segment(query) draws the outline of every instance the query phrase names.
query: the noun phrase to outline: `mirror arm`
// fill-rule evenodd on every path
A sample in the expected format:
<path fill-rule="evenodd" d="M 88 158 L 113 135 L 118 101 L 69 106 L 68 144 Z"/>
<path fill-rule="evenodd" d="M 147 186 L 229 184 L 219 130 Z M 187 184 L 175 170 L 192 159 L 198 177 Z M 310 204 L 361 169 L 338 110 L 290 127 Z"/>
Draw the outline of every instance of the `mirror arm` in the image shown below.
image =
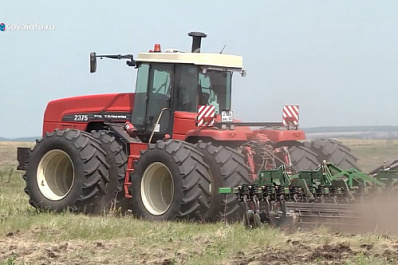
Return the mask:
<path fill-rule="evenodd" d="M 131 54 L 123 55 L 120 54 L 116 55 L 97 55 L 95 56 L 101 58 L 99 59 L 105 58 L 116 59 L 120 60 L 121 59 L 128 59 L 133 60 L 133 55 Z"/>
<path fill-rule="evenodd" d="M 136 64 L 133 58 L 133 56 L 132 54 L 120 55 L 122 54 L 114 55 L 98 55 L 94 52 L 90 54 L 90 72 L 92 73 L 96 72 L 96 65 L 97 63 L 96 58 L 100 57 L 99 58 L 101 59 L 106 58 L 113 59 L 117 59 L 119 60 L 124 59 L 129 60 L 125 63 L 129 66 L 136 66 Z"/>

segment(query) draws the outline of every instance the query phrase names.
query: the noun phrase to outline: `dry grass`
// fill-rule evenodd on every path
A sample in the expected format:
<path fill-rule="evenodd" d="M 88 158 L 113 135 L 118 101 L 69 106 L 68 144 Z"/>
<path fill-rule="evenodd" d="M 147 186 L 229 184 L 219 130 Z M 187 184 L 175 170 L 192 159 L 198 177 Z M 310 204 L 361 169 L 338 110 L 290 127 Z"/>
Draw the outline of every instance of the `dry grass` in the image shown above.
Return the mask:
<path fill-rule="evenodd" d="M 398 237 L 372 234 L 356 235 L 333 233 L 321 228 L 314 231 L 290 234 L 279 230 L 266 227 L 255 230 L 245 230 L 241 224 L 227 224 L 223 223 L 207 224 L 180 222 L 151 222 L 135 219 L 130 216 L 119 217 L 111 216 L 93 216 L 70 214 L 37 213 L 28 203 L 28 197 L 23 191 L 24 183 L 21 172 L 13 172 L 9 175 L 8 168 L 16 166 L 15 155 L 17 143 L 0 143 L 1 149 L 0 165 L 7 169 L 0 174 L 0 264 L 177 264 L 398 264 Z M 353 150 L 367 154 L 374 147 L 366 142 L 352 146 Z M 22 145 L 30 147 L 31 143 L 26 143 Z"/>
<path fill-rule="evenodd" d="M 377 167 L 381 165 L 385 162 L 391 162 L 398 159 L 398 140 L 374 140 L 352 139 L 340 139 L 341 141 L 352 149 L 353 154 L 359 158 L 358 163 L 359 167 L 364 171 L 368 172 Z"/>
<path fill-rule="evenodd" d="M 0 141 L 0 171 L 2 168 L 9 167 L 16 167 L 17 165 L 17 147 L 33 147 L 35 143 L 17 142 L 6 142 Z"/>

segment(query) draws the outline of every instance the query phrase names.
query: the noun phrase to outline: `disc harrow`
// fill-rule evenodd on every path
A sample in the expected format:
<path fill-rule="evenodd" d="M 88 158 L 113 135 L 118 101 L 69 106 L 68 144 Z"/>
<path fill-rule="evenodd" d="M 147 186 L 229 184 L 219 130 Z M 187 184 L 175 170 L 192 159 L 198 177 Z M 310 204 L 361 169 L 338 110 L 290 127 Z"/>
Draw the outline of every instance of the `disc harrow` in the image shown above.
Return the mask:
<path fill-rule="evenodd" d="M 276 169 L 261 170 L 254 184 L 247 184 L 234 187 L 228 187 L 220 188 L 219 193 L 226 194 L 234 194 L 247 210 L 244 219 L 245 226 L 251 228 L 259 227 L 264 223 L 276 227 L 284 227 L 305 229 L 317 226 L 326 226 L 342 230 L 357 231 L 376 224 L 377 220 L 367 213 L 364 205 L 378 201 L 393 198 L 398 188 L 398 164 L 396 160 L 387 167 L 380 167 L 370 175 L 355 169 L 344 170 L 329 162 L 324 161 L 316 170 L 304 170 L 292 175 L 283 165 Z"/>

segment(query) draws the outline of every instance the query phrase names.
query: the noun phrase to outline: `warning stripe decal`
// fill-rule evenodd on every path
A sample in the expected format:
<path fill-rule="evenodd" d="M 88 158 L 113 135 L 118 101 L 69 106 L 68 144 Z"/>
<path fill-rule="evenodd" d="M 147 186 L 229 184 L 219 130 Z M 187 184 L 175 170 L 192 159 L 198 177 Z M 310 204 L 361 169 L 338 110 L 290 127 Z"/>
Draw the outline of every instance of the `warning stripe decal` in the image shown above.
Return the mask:
<path fill-rule="evenodd" d="M 215 110 L 215 106 L 211 105 L 200 105 L 198 111 L 198 119 L 197 126 L 213 126 L 214 122 Z"/>
<path fill-rule="evenodd" d="M 299 106 L 297 105 L 285 105 L 283 108 L 283 124 L 288 127 L 289 123 L 294 125 L 296 126 L 298 125 L 299 117 Z"/>

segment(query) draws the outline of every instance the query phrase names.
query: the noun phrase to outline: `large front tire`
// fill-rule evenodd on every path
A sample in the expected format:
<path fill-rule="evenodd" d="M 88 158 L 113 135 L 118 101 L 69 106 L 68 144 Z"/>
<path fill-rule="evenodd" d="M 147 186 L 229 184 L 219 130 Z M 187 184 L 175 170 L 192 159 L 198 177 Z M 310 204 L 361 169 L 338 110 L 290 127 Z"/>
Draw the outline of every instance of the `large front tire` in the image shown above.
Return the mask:
<path fill-rule="evenodd" d="M 246 164 L 243 156 L 231 148 L 222 146 L 215 146 L 210 143 L 206 143 L 199 141 L 197 145 L 198 150 L 204 155 L 204 160 L 209 166 L 210 172 L 209 172 L 212 182 L 211 189 L 212 197 L 207 214 L 205 215 L 205 219 L 209 221 L 216 221 L 227 220 L 231 221 L 240 219 L 243 213 L 243 209 L 234 194 L 219 194 L 217 190 L 221 187 L 236 187 L 243 184 L 250 184 L 253 182 L 249 177 L 249 170 Z"/>
<path fill-rule="evenodd" d="M 177 140 L 170 140 L 166 141 L 159 141 L 154 144 L 150 144 L 146 150 L 142 152 L 141 156 L 135 165 L 135 169 L 131 179 L 132 203 L 133 212 L 137 217 L 152 220 L 172 220 L 180 218 L 197 219 L 202 219 L 208 210 L 210 198 L 210 187 L 211 181 L 207 174 L 208 168 L 203 159 L 202 155 L 197 151 L 195 147 L 186 142 Z"/>
<path fill-rule="evenodd" d="M 88 133 L 72 129 L 56 130 L 50 133 L 46 133 L 44 137 L 38 141 L 31 153 L 29 159 L 26 173 L 24 177 L 26 184 L 25 192 L 29 195 L 29 201 L 31 205 L 40 210 L 46 210 L 58 212 L 65 210 L 80 212 L 91 212 L 98 207 L 98 198 L 102 197 L 104 193 L 104 186 L 109 182 L 108 173 L 108 166 L 105 160 L 105 152 L 100 148 L 100 144 Z"/>

